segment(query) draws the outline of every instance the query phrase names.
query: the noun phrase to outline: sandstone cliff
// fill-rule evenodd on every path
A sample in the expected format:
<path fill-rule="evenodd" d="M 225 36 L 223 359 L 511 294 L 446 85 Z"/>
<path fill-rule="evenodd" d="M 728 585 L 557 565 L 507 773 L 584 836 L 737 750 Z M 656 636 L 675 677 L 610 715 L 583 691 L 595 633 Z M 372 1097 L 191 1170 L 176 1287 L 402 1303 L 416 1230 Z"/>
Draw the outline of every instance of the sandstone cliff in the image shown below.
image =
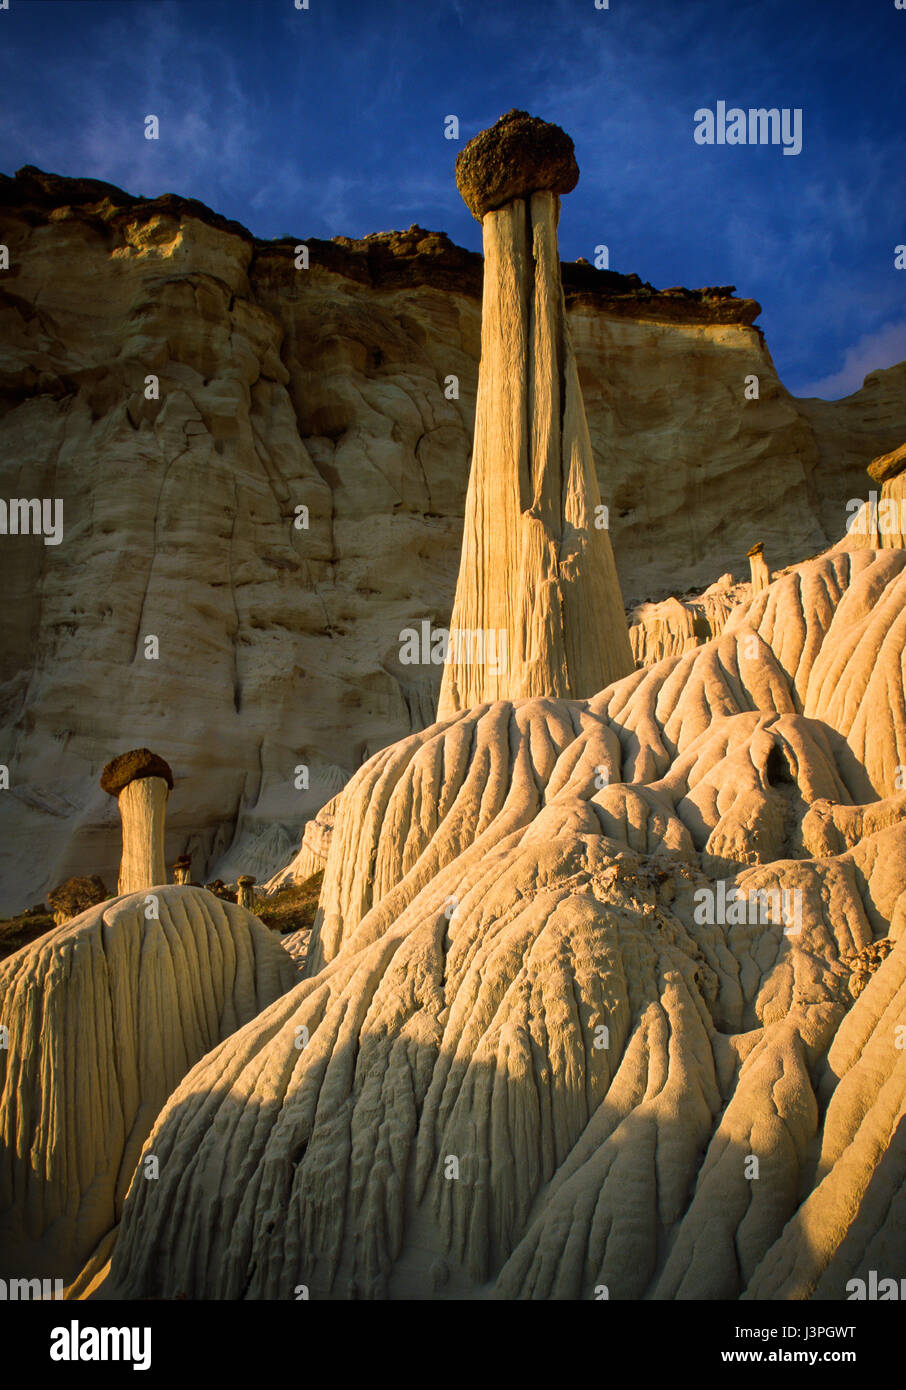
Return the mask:
<path fill-rule="evenodd" d="M 259 247 L 242 229 L 171 197 L 150 206 L 99 185 L 68 185 L 28 172 L 11 192 L 20 237 L 13 349 L 33 367 L 10 377 L 9 439 L 53 437 L 43 481 L 56 497 L 85 460 L 95 483 L 61 554 L 28 536 L 45 648 L 11 680 L 17 776 L 30 758 L 55 780 L 55 801 L 19 775 L 6 807 L 23 802 L 100 842 L 104 820 L 69 775 L 107 730 L 101 786 L 122 815 L 121 894 L 14 953 L 0 968 L 0 1018 L 10 1023 L 0 1062 L 0 1246 L 17 1268 L 66 1270 L 72 1298 L 842 1298 L 849 1277 L 901 1266 L 904 1213 L 906 826 L 906 553 L 897 534 L 836 541 L 866 460 L 818 463 L 818 437 L 772 375 L 748 305 L 723 292 L 667 292 L 575 267 L 561 293 L 555 234 L 560 199 L 578 178 L 571 139 L 557 127 L 515 110 L 467 145 L 456 164 L 460 191 L 482 224 L 487 254 L 475 442 L 453 612 L 473 625 L 498 615 L 518 657 L 504 674 L 448 665 L 437 719 L 433 673 L 376 644 L 430 579 L 442 614 L 441 538 L 456 530 L 455 442 L 467 428 L 467 394 L 443 389 L 470 375 L 475 259 L 421 231 L 307 248 L 320 262 L 295 270 L 291 246 Z M 678 565 L 667 601 L 636 603 L 631 647 L 608 534 L 593 540 L 591 518 L 619 489 L 614 433 L 593 458 L 571 336 L 582 314 L 616 334 L 658 333 L 677 355 L 650 365 L 653 394 L 684 384 L 682 333 L 711 334 L 694 418 L 680 407 L 674 457 L 633 504 L 676 484 L 651 553 L 624 588 Z M 241 907 L 181 882 L 198 862 L 272 861 L 300 815 L 320 805 L 285 876 L 312 875 L 297 897 L 321 891 L 302 968 L 306 915 L 285 947 L 251 914 L 253 877 L 239 879 Z M 691 499 L 706 535 L 682 535 L 683 449 L 702 420 L 712 432 L 707 490 Z M 892 508 L 902 494 L 902 431 L 871 468 Z M 639 396 L 608 379 L 599 399 L 622 431 Z M 61 234 L 86 275 L 40 279 Z M 181 849 L 180 886 L 161 886 L 165 816 Z M 848 401 L 847 428 L 878 452 L 879 411 L 855 421 Z M 242 773 L 237 804 L 212 826 L 206 807 Z M 410 730 L 367 757 L 369 736 L 395 717 Z M 742 360 L 760 364 L 757 399 L 738 401 Z M 109 731 L 154 742 L 108 759 Z M 765 507 L 751 481 L 756 462 L 770 487 Z M 666 409 L 648 442 L 669 440 Z M 217 769 L 211 792 L 192 763 Z M 377 658 L 387 685 L 366 685 Z M 644 396 L 644 357 L 631 376 Z"/>
<path fill-rule="evenodd" d="M 433 721 L 441 667 L 401 664 L 399 631 L 420 621 L 450 622 L 473 426 L 480 332 L 481 259 L 420 228 L 353 241 L 309 242 L 309 270 L 294 270 L 294 241 L 265 243 L 197 203 L 169 195 L 149 202 L 95 181 L 62 179 L 30 169 L 0 183 L 0 240 L 10 248 L 10 267 L 0 278 L 0 465 L 3 495 L 64 499 L 64 541 L 52 547 L 33 536 L 0 536 L 6 610 L 0 668 L 4 763 L 10 767 L 10 790 L 0 793 L 3 910 L 23 907 L 75 872 L 114 878 L 119 854 L 117 808 L 94 786 L 106 760 L 124 747 L 159 747 L 177 776 L 168 807 L 167 863 L 188 849 L 198 879 L 250 871 L 262 879 L 295 852 L 302 826 L 372 752 Z M 863 391 L 839 405 L 794 401 L 779 383 L 749 300 L 735 300 L 726 289 L 657 291 L 640 280 L 578 264 L 562 268 L 568 317 L 613 548 L 627 605 L 706 585 L 728 570 L 742 578 L 751 539 L 762 536 L 776 568 L 818 551 L 841 534 L 846 498 L 864 494 L 864 464 L 906 438 L 906 366 L 872 374 Z M 760 376 L 760 400 L 744 400 L 744 377 Z M 147 636 L 159 637 L 159 658 L 145 659 Z M 147 376 L 159 377 L 159 399 L 146 399 Z M 309 529 L 295 529 L 298 506 L 309 508 Z M 309 767 L 309 788 L 295 786 L 298 765 Z M 459 377 L 459 399 L 446 398 L 448 377 Z"/>

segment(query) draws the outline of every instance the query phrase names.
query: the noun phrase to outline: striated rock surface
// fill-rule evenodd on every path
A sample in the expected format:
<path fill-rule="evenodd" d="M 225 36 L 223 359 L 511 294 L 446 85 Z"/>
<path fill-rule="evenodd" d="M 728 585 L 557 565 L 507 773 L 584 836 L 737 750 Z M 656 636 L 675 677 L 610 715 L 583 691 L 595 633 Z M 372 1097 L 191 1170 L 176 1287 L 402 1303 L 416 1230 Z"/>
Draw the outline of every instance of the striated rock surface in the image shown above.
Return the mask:
<path fill-rule="evenodd" d="M 569 191 L 578 177 L 571 141 L 559 128 L 515 111 L 469 143 L 457 159 L 457 184 L 470 207 L 479 196 L 485 259 L 481 349 L 473 456 L 466 502 L 461 560 L 451 621 L 450 645 L 437 708 L 438 717 L 502 696 L 586 696 L 630 671 L 633 664 L 621 592 L 599 492 L 561 285 L 557 243 L 558 191 Z"/>
<path fill-rule="evenodd" d="M 270 894 L 289 884 L 304 882 L 314 874 L 322 872 L 325 868 L 336 815 L 337 798 L 334 798 L 318 811 L 315 817 L 307 822 L 298 852 L 289 863 L 276 872 L 263 887 L 263 893 Z"/>
<path fill-rule="evenodd" d="M 636 606 L 629 614 L 629 635 L 634 659 L 637 666 L 653 665 L 666 656 L 679 655 L 721 634 L 734 607 L 752 597 L 750 582 L 735 582 L 730 573 L 722 576 L 700 594 L 668 598 L 658 603 L 645 603 Z"/>
<path fill-rule="evenodd" d="M 903 1008 L 906 908 L 906 800 L 896 782 L 906 759 L 902 672 L 906 639 L 906 551 L 834 553 L 793 568 L 732 613 L 720 637 L 619 680 L 589 700 L 502 700 L 457 713 L 375 755 L 340 795 L 305 980 L 197 1064 L 164 1105 L 146 1147 L 162 1157 L 160 1182 L 132 1181 L 111 1263 L 95 1290 L 103 1297 L 293 1298 L 304 1283 L 313 1298 L 594 1298 L 633 1299 L 844 1297 L 847 1278 L 900 1266 L 906 1060 L 897 1040 Z M 714 912 L 734 888 L 744 906 Z"/>
<path fill-rule="evenodd" d="M 209 1049 L 246 1024 L 299 980 L 296 968 L 273 934 L 248 912 L 192 887 L 155 887 L 158 917 L 149 916 L 144 892 L 93 907 L 0 963 L 0 1019 L 9 1030 L 9 1049 L 0 1049 L 0 1242 L 2 1276 L 63 1277 L 68 1283 L 116 1228 L 138 1157 L 158 1112 L 179 1081 Z"/>
<path fill-rule="evenodd" d="M 166 863 L 188 851 L 198 879 L 254 874 L 262 883 L 297 851 L 304 825 L 374 751 L 433 722 L 442 669 L 400 663 L 400 630 L 422 620 L 446 626 L 453 605 L 474 419 L 480 332 L 481 258 L 424 229 L 330 242 L 309 239 L 309 271 L 294 270 L 295 238 L 266 243 L 196 202 L 172 195 L 148 201 L 94 180 L 64 179 L 29 168 L 0 181 L 0 238 L 11 250 L 0 285 L 0 492 L 63 499 L 64 541 L 55 547 L 34 536 L 0 536 L 6 627 L 0 662 L 1 762 L 10 767 L 10 790 L 0 794 L 0 911 L 23 908 L 86 867 L 115 883 L 120 835 L 116 806 L 95 785 L 112 752 L 141 744 L 165 749 L 177 782 L 167 804 Z M 906 439 L 906 366 L 876 373 L 846 403 L 795 402 L 782 387 L 754 319 L 759 307 L 724 288 L 656 290 L 637 277 L 567 263 L 562 271 L 569 327 L 613 550 L 628 606 L 709 584 L 739 563 L 756 534 L 779 569 L 841 536 L 847 498 L 864 493 L 866 463 Z M 760 376 L 760 400 L 744 400 L 745 376 Z M 309 507 L 308 530 L 295 528 L 298 506 Z M 159 398 L 146 398 L 148 375 L 158 376 Z M 147 660 L 147 637 L 159 637 L 159 656 Z M 310 768 L 308 787 L 296 787 L 298 765 Z M 459 378 L 459 399 L 446 397 L 448 377 Z"/>

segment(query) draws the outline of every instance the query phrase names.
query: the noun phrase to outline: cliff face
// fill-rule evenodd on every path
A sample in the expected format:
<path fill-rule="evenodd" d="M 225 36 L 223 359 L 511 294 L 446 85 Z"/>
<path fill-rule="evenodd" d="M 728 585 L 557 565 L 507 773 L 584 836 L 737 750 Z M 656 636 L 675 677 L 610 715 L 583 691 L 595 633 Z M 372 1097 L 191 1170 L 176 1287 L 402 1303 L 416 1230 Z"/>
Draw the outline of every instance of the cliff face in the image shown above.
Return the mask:
<path fill-rule="evenodd" d="M 120 847 L 116 808 L 95 784 L 102 765 L 123 748 L 149 745 L 165 754 L 178 779 L 168 807 L 167 860 L 188 849 L 196 877 L 267 871 L 291 855 L 302 824 L 372 752 L 432 722 L 442 668 L 400 663 L 400 630 L 450 621 L 473 426 L 480 334 L 481 259 L 420 228 L 358 240 L 309 241 L 309 269 L 294 269 L 294 241 L 264 243 L 199 204 L 170 196 L 148 202 L 96 181 L 59 179 L 29 169 L 0 182 L 0 242 L 9 247 L 9 269 L 0 275 L 0 496 L 63 499 L 64 530 L 59 546 L 33 536 L 0 536 L 6 611 L 0 661 L 1 761 L 10 767 L 10 788 L 0 799 L 4 853 L 0 910 L 21 908 L 76 871 L 114 877 Z M 748 545 L 763 538 L 772 566 L 786 565 L 842 534 L 846 498 L 865 494 L 865 464 L 906 438 L 906 365 L 872 374 L 863 390 L 839 405 L 794 401 L 780 384 L 754 319 L 759 307 L 722 290 L 657 292 L 637 279 L 577 265 L 562 268 L 569 320 L 613 547 L 626 604 L 707 583 L 727 570 L 743 576 Z M 745 376 L 759 376 L 760 399 L 744 400 Z"/>

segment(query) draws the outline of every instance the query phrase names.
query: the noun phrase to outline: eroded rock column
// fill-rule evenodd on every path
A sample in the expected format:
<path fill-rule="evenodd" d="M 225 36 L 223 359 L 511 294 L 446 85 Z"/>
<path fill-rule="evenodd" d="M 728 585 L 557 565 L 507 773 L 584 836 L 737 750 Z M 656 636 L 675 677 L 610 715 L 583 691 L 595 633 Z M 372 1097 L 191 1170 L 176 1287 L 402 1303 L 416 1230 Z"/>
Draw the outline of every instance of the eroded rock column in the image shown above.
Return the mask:
<path fill-rule="evenodd" d="M 769 587 L 771 580 L 770 572 L 765 559 L 763 542 L 759 541 L 748 550 L 747 555 L 750 565 L 750 579 L 752 596 Z"/>
<path fill-rule="evenodd" d="M 99 785 L 109 794 L 117 797 L 122 825 L 122 852 L 117 891 L 121 895 L 167 882 L 164 854 L 165 809 L 168 796 L 173 784 L 172 771 L 164 759 L 146 749 L 136 749 L 114 758 L 103 770 Z"/>
<path fill-rule="evenodd" d="M 485 258 L 481 350 L 473 456 L 466 506 L 462 552 L 438 717 L 493 699 L 538 696 L 585 697 L 635 669 L 624 608 L 598 487 L 576 365 L 567 324 L 557 245 L 560 196 L 574 188 L 579 175 L 571 139 L 558 127 L 515 110 L 470 142 L 456 159 L 457 184 L 465 201 L 482 225 Z"/>
<path fill-rule="evenodd" d="M 255 896 L 254 889 L 256 882 L 255 876 L 249 875 L 239 875 L 237 882 L 237 901 L 239 905 L 250 911 L 254 911 Z"/>
<path fill-rule="evenodd" d="M 906 443 L 897 449 L 874 460 L 868 467 L 868 473 L 873 481 L 882 485 L 881 497 L 873 529 L 876 537 L 875 545 L 877 549 L 906 548 Z"/>
<path fill-rule="evenodd" d="M 187 855 L 183 855 L 176 859 L 173 866 L 174 878 L 174 882 L 179 885 L 184 885 L 190 883 L 191 869 L 191 857 Z"/>

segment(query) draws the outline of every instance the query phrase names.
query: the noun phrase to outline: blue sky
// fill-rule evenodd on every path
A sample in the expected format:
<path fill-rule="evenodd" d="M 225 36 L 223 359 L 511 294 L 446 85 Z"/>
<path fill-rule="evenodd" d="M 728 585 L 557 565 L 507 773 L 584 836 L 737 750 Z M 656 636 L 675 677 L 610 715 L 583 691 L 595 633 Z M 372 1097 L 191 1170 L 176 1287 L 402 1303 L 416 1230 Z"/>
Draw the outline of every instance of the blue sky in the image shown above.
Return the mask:
<path fill-rule="evenodd" d="M 728 284 L 763 303 L 762 326 L 782 379 L 792 392 L 836 398 L 858 388 L 866 371 L 906 358 L 906 272 L 894 269 L 894 247 L 906 241 L 906 13 L 891 0 L 738 0 L 610 0 L 610 10 L 596 10 L 593 0 L 309 0 L 309 10 L 296 11 L 292 0 L 12 0 L 0 17 L 0 171 L 10 173 L 27 162 L 62 174 L 103 178 L 147 197 L 170 191 L 197 198 L 263 236 L 354 236 L 418 223 L 480 250 L 480 231 L 454 189 L 453 160 L 465 141 L 514 105 L 562 124 L 575 140 L 581 176 L 561 215 L 561 256 L 593 258 L 596 244 L 608 244 L 611 268 L 636 273 L 658 286 Z M 720 100 L 738 106 L 802 108 L 803 153 L 786 157 L 778 146 L 700 146 L 693 139 L 693 113 Z M 461 142 L 444 139 L 444 117 L 460 118 Z M 160 141 L 144 139 L 144 116 L 160 117 Z"/>

